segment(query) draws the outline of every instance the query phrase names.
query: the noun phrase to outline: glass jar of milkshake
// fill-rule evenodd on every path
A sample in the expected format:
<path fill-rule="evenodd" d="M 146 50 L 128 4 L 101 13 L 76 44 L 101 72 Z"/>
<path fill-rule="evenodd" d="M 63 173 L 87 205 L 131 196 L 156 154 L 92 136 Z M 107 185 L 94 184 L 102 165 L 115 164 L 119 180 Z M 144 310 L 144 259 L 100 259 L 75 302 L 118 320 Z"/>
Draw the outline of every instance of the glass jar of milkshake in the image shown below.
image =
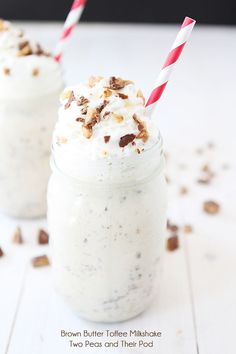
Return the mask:
<path fill-rule="evenodd" d="M 50 173 L 49 162 L 51 138 L 57 115 L 58 105 L 58 98 L 63 87 L 60 65 L 36 43 L 28 40 L 22 31 L 17 29 L 8 22 L 0 19 L 0 211 L 12 216 L 29 218 L 43 216 L 46 212 L 46 189 Z"/>
<path fill-rule="evenodd" d="M 79 316 L 89 320 L 105 322 L 123 321 L 135 316 L 144 311 L 156 295 L 160 276 L 161 259 L 164 248 L 164 238 L 166 222 L 166 187 L 163 172 L 164 161 L 161 137 L 154 121 L 146 115 L 143 95 L 131 81 L 113 77 L 109 78 L 93 77 L 87 83 L 66 89 L 62 95 L 62 104 L 53 137 L 52 167 L 53 173 L 49 182 L 48 195 L 48 217 L 51 239 L 53 275 L 56 288 Z"/>

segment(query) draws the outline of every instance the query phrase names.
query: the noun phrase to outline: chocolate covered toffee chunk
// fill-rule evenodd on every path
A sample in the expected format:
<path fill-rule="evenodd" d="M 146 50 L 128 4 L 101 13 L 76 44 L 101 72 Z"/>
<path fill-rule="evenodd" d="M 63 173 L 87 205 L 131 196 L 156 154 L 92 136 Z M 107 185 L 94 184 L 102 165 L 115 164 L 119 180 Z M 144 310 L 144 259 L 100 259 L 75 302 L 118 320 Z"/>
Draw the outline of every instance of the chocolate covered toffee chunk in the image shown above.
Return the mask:
<path fill-rule="evenodd" d="M 110 136 L 108 135 L 109 136 L 104 136 L 104 140 L 106 144 L 107 143 L 110 141 Z"/>
<path fill-rule="evenodd" d="M 217 202 L 210 200 L 209 201 L 205 201 L 203 204 L 203 209 L 206 213 L 211 214 L 216 214 L 218 213 L 220 209 L 220 206 Z"/>
<path fill-rule="evenodd" d="M 33 267 L 42 267 L 50 265 L 49 259 L 48 259 L 47 255 L 42 255 L 40 256 L 34 257 L 31 261 Z"/>
<path fill-rule="evenodd" d="M 41 245 L 48 244 L 49 240 L 49 236 L 47 232 L 45 230 L 41 229 L 40 229 L 38 233 L 38 243 Z"/>
<path fill-rule="evenodd" d="M 23 239 L 22 234 L 20 227 L 17 227 L 13 234 L 12 242 L 16 244 L 21 244 L 23 243 Z"/>
<path fill-rule="evenodd" d="M 125 135 L 120 138 L 119 145 L 120 147 L 124 147 L 128 145 L 130 143 L 135 139 L 135 135 L 133 134 L 127 134 Z"/>
<path fill-rule="evenodd" d="M 108 87 L 113 90 L 118 90 L 123 89 L 126 85 L 131 84 L 132 84 L 132 81 L 126 80 L 120 79 L 122 78 L 117 78 L 113 76 L 109 80 L 109 85 Z"/>
<path fill-rule="evenodd" d="M 174 235 L 168 238 L 166 243 L 166 247 L 168 251 L 173 251 L 179 248 L 179 240 L 177 235 Z"/>

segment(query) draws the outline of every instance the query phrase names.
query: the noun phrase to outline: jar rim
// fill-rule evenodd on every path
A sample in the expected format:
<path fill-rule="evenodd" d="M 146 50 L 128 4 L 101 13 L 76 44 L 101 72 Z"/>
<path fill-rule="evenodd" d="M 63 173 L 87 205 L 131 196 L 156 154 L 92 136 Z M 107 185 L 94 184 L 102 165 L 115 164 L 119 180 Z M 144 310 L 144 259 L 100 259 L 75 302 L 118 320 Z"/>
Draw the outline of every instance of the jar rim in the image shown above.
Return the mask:
<path fill-rule="evenodd" d="M 77 176 L 76 173 L 72 173 L 61 167 L 65 164 L 59 164 L 57 159 L 58 149 L 55 150 L 54 146 L 52 143 L 51 167 L 53 171 L 55 170 L 66 177 L 72 178 L 75 182 L 91 184 L 91 182 L 86 176 L 90 177 L 97 173 L 97 168 L 103 171 L 105 170 L 103 178 L 94 178 L 92 181 L 93 185 L 97 185 L 101 186 L 102 183 L 107 183 L 108 185 L 115 184 L 119 185 L 130 184 L 131 179 L 132 174 L 134 180 L 138 183 L 143 180 L 146 180 L 149 175 L 153 172 L 159 173 L 164 163 L 163 142 L 160 132 L 158 134 L 158 138 L 154 144 L 149 148 L 145 150 L 140 154 L 128 155 L 120 157 L 116 156 L 108 157 L 103 157 L 99 159 L 94 159 L 86 160 L 86 164 L 82 166 L 82 170 L 85 166 L 88 168 L 86 173 Z M 154 169 L 148 162 L 150 158 L 154 160 Z M 85 162 L 84 159 L 77 160 L 79 166 L 79 162 Z M 128 170 L 133 171 L 130 176 L 127 172 Z M 153 159 L 152 154 L 156 154 L 157 158 Z M 112 167 L 110 170 L 109 166 L 109 162 Z M 67 158 L 64 162 L 68 163 Z M 127 180 L 130 180 L 128 183 Z"/>

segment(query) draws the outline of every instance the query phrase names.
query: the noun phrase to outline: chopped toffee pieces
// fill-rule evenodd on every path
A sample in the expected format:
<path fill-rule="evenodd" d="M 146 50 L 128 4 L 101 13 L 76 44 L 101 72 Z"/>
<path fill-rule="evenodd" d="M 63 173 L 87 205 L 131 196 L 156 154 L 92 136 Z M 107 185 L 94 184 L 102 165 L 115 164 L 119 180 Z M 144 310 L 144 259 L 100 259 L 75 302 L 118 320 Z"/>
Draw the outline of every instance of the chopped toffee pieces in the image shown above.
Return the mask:
<path fill-rule="evenodd" d="M 177 235 L 174 235 L 168 238 L 166 243 L 166 247 L 168 251 L 173 251 L 179 248 L 179 240 Z"/>
<path fill-rule="evenodd" d="M 98 109 L 90 108 L 88 110 L 88 117 L 86 118 L 84 123 L 82 127 L 82 130 L 84 137 L 88 139 L 91 138 L 93 131 L 92 129 L 94 125 L 95 125 L 100 122 L 101 118 L 100 117 L 100 113 Z"/>
<path fill-rule="evenodd" d="M 50 265 L 49 259 L 48 259 L 47 255 L 42 255 L 40 256 L 34 257 L 31 261 L 33 267 L 38 268 L 36 267 L 41 267 Z"/>
<path fill-rule="evenodd" d="M 109 87 L 107 87 L 113 90 L 119 90 L 123 88 L 127 85 L 132 83 L 132 81 L 126 80 L 120 79 L 122 78 L 117 78 L 113 76 L 111 77 L 110 78 L 109 83 Z"/>
<path fill-rule="evenodd" d="M 97 129 L 93 127 L 101 122 L 104 126 L 102 129 L 108 124 L 106 128 L 111 129 L 115 122 L 108 123 L 108 119 L 112 119 L 117 123 L 122 123 L 120 128 L 116 128 L 117 130 L 121 129 L 121 133 L 119 134 L 117 146 L 118 144 L 122 149 L 130 143 L 135 147 L 131 151 L 140 154 L 144 149 L 141 142 L 146 143 L 149 137 L 148 131 L 146 126 L 145 117 L 143 122 L 136 114 L 133 114 L 133 108 L 130 113 L 129 106 L 137 106 L 137 111 L 139 111 L 139 107 L 143 106 L 144 98 L 142 92 L 126 88 L 127 92 L 119 91 L 128 85 L 133 84 L 133 82 L 128 80 L 124 80 L 119 77 L 113 76 L 105 80 L 101 77 L 91 77 L 84 89 L 79 90 L 80 94 L 77 90 L 70 90 L 64 91 L 61 97 L 65 110 L 69 108 L 74 100 L 73 107 L 77 113 L 74 118 L 74 121 L 82 123 L 80 127 L 82 135 L 87 139 L 89 139 L 94 135 L 94 131 L 97 136 Z M 105 131 L 104 142 L 108 143 L 110 138 L 109 133 Z M 127 102 L 122 103 L 123 100 L 130 100 L 127 106 Z M 137 99 L 137 97 L 141 97 L 143 101 Z M 78 106 L 76 111 L 75 103 Z M 64 143 L 63 139 L 60 143 Z M 101 83 L 98 82 L 103 79 Z M 94 108 L 94 102 L 96 106 Z"/>
<path fill-rule="evenodd" d="M 117 115 L 119 114 L 112 113 L 112 117 L 117 123 L 121 123 L 124 119 L 125 118 L 121 115 Z"/>
<path fill-rule="evenodd" d="M 141 131 L 140 132 L 136 137 L 138 139 L 143 139 L 141 140 L 145 143 L 148 139 L 148 137 L 149 137 L 146 129 L 144 129 Z"/>
<path fill-rule="evenodd" d="M 37 43 L 36 46 L 36 50 L 35 54 L 39 56 L 42 55 L 48 55 L 48 53 L 45 53 L 45 52 L 40 45 L 40 44 Z"/>
<path fill-rule="evenodd" d="M 107 143 L 110 141 L 110 136 L 104 136 L 104 142 Z"/>
<path fill-rule="evenodd" d="M 103 118 L 105 118 L 105 117 L 110 115 L 110 113 L 111 112 L 107 111 L 103 114 Z M 123 118 L 123 117 L 122 116 L 122 118 Z"/>
<path fill-rule="evenodd" d="M 143 102 L 144 105 L 145 103 L 145 98 L 141 90 L 139 89 L 137 93 L 137 97 L 140 98 L 142 98 Z"/>
<path fill-rule="evenodd" d="M 87 114 L 88 106 L 84 106 L 81 110 L 81 114 L 86 115 Z"/>
<path fill-rule="evenodd" d="M 97 107 L 97 110 L 100 114 L 102 111 L 106 106 L 109 102 L 107 100 L 103 100 L 105 101 Z"/>
<path fill-rule="evenodd" d="M 87 124 L 92 124 L 92 126 L 99 122 L 100 122 L 101 118 L 100 120 L 100 113 L 98 109 L 93 108 L 89 108 L 88 111 L 88 115 Z"/>
<path fill-rule="evenodd" d="M 4 253 L 1 247 L 0 248 L 0 257 L 3 257 L 4 255 Z"/>
<path fill-rule="evenodd" d="M 32 71 L 32 76 L 38 76 L 39 74 L 39 69 L 38 68 L 34 68 Z"/>
<path fill-rule="evenodd" d="M 193 227 L 189 224 L 185 224 L 187 225 L 184 225 L 183 229 L 184 233 L 192 233 L 193 231 Z"/>
<path fill-rule="evenodd" d="M 139 134 L 135 137 L 138 139 L 142 139 L 144 143 L 147 141 L 149 136 L 147 130 L 145 123 L 140 120 L 135 113 L 133 116 L 133 118 L 137 125 L 138 131 L 139 129 Z"/>
<path fill-rule="evenodd" d="M 89 100 L 83 96 L 79 97 L 79 99 L 77 101 L 77 105 L 79 106 L 84 105 L 89 103 Z"/>
<path fill-rule="evenodd" d="M 104 98 L 107 98 L 111 96 L 112 95 L 112 91 L 106 88 L 103 93 Z"/>
<path fill-rule="evenodd" d="M 61 95 L 61 99 L 64 100 L 65 99 L 69 99 L 73 91 L 71 90 L 65 90 L 67 91 L 63 91 Z"/>
<path fill-rule="evenodd" d="M 120 97 L 122 99 L 128 99 L 128 95 L 126 95 L 122 93 L 117 93 L 118 97 Z"/>
<path fill-rule="evenodd" d="M 103 79 L 103 77 L 99 76 L 91 76 L 89 79 L 88 84 L 91 88 L 95 86 L 97 83 Z"/>
<path fill-rule="evenodd" d="M 84 126 L 86 125 L 82 126 L 82 130 L 84 137 L 88 139 L 92 137 L 92 127 L 90 126 Z"/>
<path fill-rule="evenodd" d="M 10 76 L 11 72 L 12 71 L 8 68 L 3 68 L 3 72 L 5 76 Z"/>
<path fill-rule="evenodd" d="M 19 47 L 19 50 L 21 50 L 25 48 L 25 47 L 29 45 L 29 42 L 28 41 L 24 41 L 20 43 L 18 47 Z"/>
<path fill-rule="evenodd" d="M 78 117 L 77 119 L 76 117 L 76 122 L 79 122 L 84 123 L 85 121 L 85 119 L 80 117 Z"/>
<path fill-rule="evenodd" d="M 136 136 L 134 135 L 136 134 L 128 134 L 124 135 L 124 136 L 120 138 L 119 145 L 120 147 L 124 147 L 126 146 L 134 140 Z"/>
<path fill-rule="evenodd" d="M 71 91 L 67 102 L 65 105 L 65 109 L 68 109 L 73 101 L 75 101 L 75 97 L 73 91 Z"/>
<path fill-rule="evenodd" d="M 176 224 L 172 224 L 168 219 L 167 224 L 167 229 L 171 231 L 172 232 L 176 232 L 180 229 L 179 228 Z"/>
<path fill-rule="evenodd" d="M 51 56 L 51 54 L 43 49 L 40 45 L 40 44 L 37 43 L 36 45 L 36 49 L 33 54 L 40 56 L 47 56 L 47 57 Z"/>
<path fill-rule="evenodd" d="M 216 214 L 218 213 L 220 209 L 220 205 L 216 202 L 209 200 L 211 201 L 207 201 L 203 203 L 203 209 L 206 213 L 210 214 L 214 215 L 212 214 Z"/>
<path fill-rule="evenodd" d="M 42 47 L 38 44 L 37 43 L 36 48 L 34 51 L 32 48 L 29 41 L 24 41 L 20 43 L 18 47 L 19 50 L 17 54 L 19 56 L 25 56 L 32 55 L 32 54 L 40 56 L 42 55 L 46 56 L 50 56 L 50 54 L 42 49 Z"/>
<path fill-rule="evenodd" d="M 122 79 L 114 77 L 111 77 L 109 81 L 109 88 L 114 90 L 118 90 L 124 88 L 125 85 Z"/>
<path fill-rule="evenodd" d="M 48 244 L 49 240 L 49 236 L 47 232 L 45 230 L 41 229 L 40 229 L 38 233 L 38 244 L 43 245 Z"/>
<path fill-rule="evenodd" d="M 77 123 L 78 122 L 80 122 L 84 123 L 85 121 L 85 119 L 80 117 L 76 118 Z"/>
<path fill-rule="evenodd" d="M 13 234 L 12 242 L 16 244 L 21 244 L 23 243 L 23 239 L 22 234 L 20 227 L 17 227 Z"/>
<path fill-rule="evenodd" d="M 33 54 L 29 41 L 25 41 L 21 43 L 20 42 L 19 47 L 18 56 L 25 56 Z"/>

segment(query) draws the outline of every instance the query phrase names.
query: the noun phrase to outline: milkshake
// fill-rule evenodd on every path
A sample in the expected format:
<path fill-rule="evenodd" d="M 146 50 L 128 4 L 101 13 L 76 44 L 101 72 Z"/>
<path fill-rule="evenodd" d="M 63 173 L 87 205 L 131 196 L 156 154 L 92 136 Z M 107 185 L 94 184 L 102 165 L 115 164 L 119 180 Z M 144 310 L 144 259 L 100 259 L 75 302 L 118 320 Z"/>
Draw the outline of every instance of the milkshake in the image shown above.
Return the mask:
<path fill-rule="evenodd" d="M 0 20 L 0 211 L 12 216 L 29 218 L 43 216 L 46 211 L 46 190 L 48 179 L 50 174 L 49 163 L 51 136 L 56 119 L 58 106 L 58 98 L 63 86 L 60 65 L 38 44 L 28 39 L 22 31 L 16 28 L 6 21 Z"/>
<path fill-rule="evenodd" d="M 166 223 L 166 187 L 163 172 L 164 162 L 161 137 L 155 121 L 148 116 L 145 107 L 145 100 L 141 91 L 137 90 L 133 82 L 114 77 L 107 78 L 91 77 L 87 82 L 66 89 L 62 94 L 58 120 L 53 135 L 52 168 L 53 172 L 49 183 L 48 194 L 48 217 L 51 239 L 53 275 L 56 288 L 79 316 L 89 320 L 105 322 L 124 321 L 143 312 L 157 294 Z"/>

